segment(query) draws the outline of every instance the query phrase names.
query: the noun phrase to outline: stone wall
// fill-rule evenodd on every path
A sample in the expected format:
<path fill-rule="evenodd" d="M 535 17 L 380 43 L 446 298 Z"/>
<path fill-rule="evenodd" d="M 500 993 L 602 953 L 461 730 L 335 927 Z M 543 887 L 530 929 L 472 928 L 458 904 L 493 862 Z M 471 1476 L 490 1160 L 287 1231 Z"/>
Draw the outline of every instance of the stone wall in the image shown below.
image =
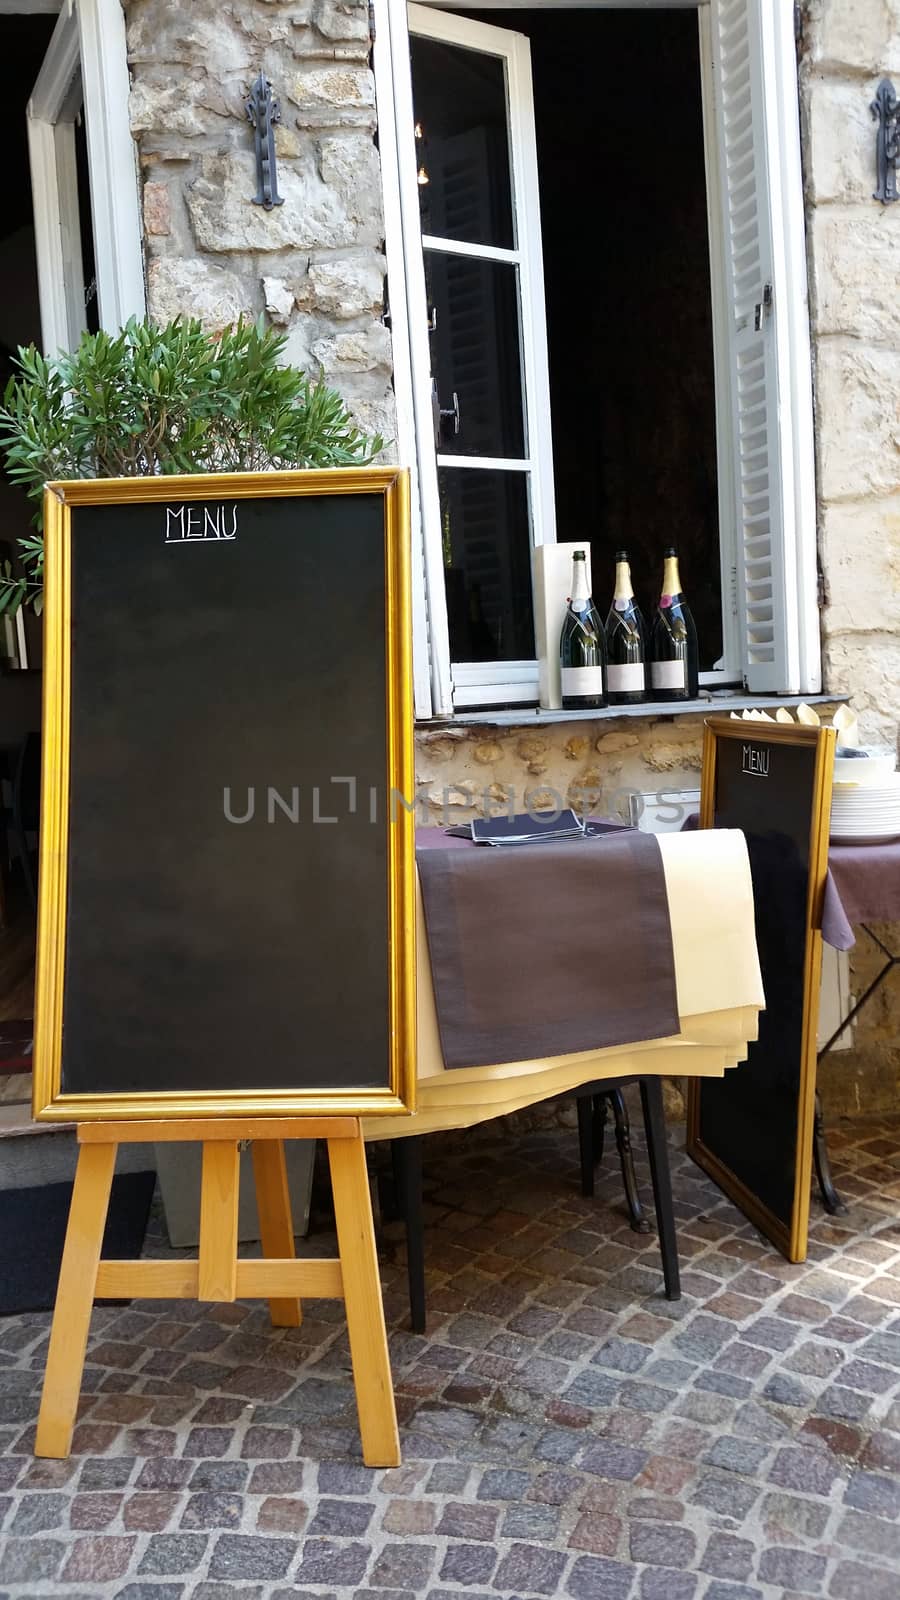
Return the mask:
<path fill-rule="evenodd" d="M 869 108 L 882 75 L 900 85 L 900 0 L 807 0 L 802 9 L 801 106 L 814 362 L 820 555 L 826 583 L 826 606 L 822 616 L 825 681 L 829 690 L 851 694 L 867 735 L 895 745 L 900 721 L 900 300 L 900 204 L 886 207 L 875 201 L 875 125 Z M 900 998 L 894 981 L 868 1010 L 857 1031 L 855 1049 L 824 1064 L 823 1089 L 832 1106 L 851 1113 L 895 1104 L 900 1080 Z M 860 993 L 876 969 L 878 957 L 862 935 L 851 957 L 852 988 Z M 884 928 L 883 938 L 896 941 L 897 929 Z"/>
<path fill-rule="evenodd" d="M 142 174 L 149 313 L 161 322 L 180 312 L 195 314 L 212 330 L 263 311 L 287 333 L 287 357 L 301 367 L 319 366 L 341 391 L 362 428 L 394 436 L 390 336 L 383 323 L 384 254 L 374 90 L 366 0 L 196 0 L 174 6 L 170 0 L 129 0 L 125 7 L 132 78 L 131 117 Z M 256 190 L 253 134 L 243 104 L 249 88 L 260 69 L 270 78 L 283 117 L 276 130 L 279 188 L 285 204 L 269 211 L 250 203 Z"/>
<path fill-rule="evenodd" d="M 823 615 L 825 670 L 828 689 L 850 693 L 869 733 L 894 744 L 900 715 L 900 504 L 900 302 L 897 267 L 900 256 L 900 205 L 884 206 L 875 201 L 875 125 L 869 108 L 881 76 L 890 75 L 900 84 L 900 0 L 807 0 L 802 12 L 801 99 L 808 220 L 811 310 L 815 360 L 816 425 L 821 557 L 826 581 L 826 607 Z"/>

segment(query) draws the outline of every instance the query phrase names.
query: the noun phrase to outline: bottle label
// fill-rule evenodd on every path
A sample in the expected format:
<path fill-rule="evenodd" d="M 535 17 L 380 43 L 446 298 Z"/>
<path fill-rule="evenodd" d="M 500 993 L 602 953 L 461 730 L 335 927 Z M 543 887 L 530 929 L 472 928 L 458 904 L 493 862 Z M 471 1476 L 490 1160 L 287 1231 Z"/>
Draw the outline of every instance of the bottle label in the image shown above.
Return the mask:
<path fill-rule="evenodd" d="M 604 674 L 602 665 L 561 668 L 561 692 L 563 697 L 578 696 L 584 695 L 594 697 L 602 695 L 604 691 Z"/>
<path fill-rule="evenodd" d="M 651 668 L 651 681 L 653 688 L 664 689 L 675 689 L 684 690 L 687 686 L 687 664 L 685 660 L 653 661 Z"/>
<path fill-rule="evenodd" d="M 608 690 L 612 693 L 638 692 L 643 690 L 645 686 L 645 669 L 643 663 L 636 663 L 616 664 L 610 663 L 607 668 Z"/>

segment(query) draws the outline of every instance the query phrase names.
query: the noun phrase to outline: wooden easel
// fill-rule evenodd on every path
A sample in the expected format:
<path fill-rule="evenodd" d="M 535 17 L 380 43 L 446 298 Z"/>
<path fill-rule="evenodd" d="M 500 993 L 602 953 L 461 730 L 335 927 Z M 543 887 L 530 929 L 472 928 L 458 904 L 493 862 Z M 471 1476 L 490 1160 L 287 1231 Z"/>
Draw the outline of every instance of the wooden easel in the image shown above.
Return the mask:
<path fill-rule="evenodd" d="M 344 1298 L 364 1460 L 367 1466 L 395 1466 L 401 1459 L 362 1133 L 356 1117 L 311 1118 L 88 1123 L 77 1126 L 79 1154 L 49 1346 L 35 1448 L 37 1456 L 63 1458 L 69 1453 L 80 1391 L 91 1314 L 95 1298 L 150 1298 L 232 1302 L 239 1298 L 268 1297 L 273 1326 L 300 1326 L 302 1298 Z M 197 1258 L 182 1260 L 101 1260 L 101 1250 L 118 1143 L 198 1141 L 203 1145 L 199 1247 Z M 287 1138 L 327 1140 L 338 1239 L 339 1259 L 296 1259 L 283 1142 Z M 240 1142 L 250 1140 L 264 1259 L 238 1260 L 237 1234 Z"/>

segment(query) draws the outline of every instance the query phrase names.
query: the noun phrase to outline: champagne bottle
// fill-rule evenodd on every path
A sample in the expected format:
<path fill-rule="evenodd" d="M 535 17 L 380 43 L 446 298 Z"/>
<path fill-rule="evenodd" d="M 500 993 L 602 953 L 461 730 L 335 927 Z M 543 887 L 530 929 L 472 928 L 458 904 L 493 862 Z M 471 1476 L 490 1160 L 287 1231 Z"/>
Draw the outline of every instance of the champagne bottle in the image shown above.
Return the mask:
<path fill-rule="evenodd" d="M 602 708 L 606 703 L 605 642 L 602 622 L 588 591 L 584 551 L 574 551 L 572 588 L 560 641 L 561 683 L 562 706 L 567 709 Z"/>
<path fill-rule="evenodd" d="M 661 594 L 653 624 L 650 649 L 652 698 L 659 701 L 695 700 L 698 694 L 698 645 L 695 625 L 689 608 L 681 590 L 677 553 L 671 546 L 664 553 L 664 569 Z"/>
<path fill-rule="evenodd" d="M 607 692 L 609 705 L 638 703 L 644 700 L 646 687 L 646 634 L 643 618 L 634 598 L 628 553 L 619 550 L 616 554 L 615 590 L 605 629 L 607 660 Z"/>

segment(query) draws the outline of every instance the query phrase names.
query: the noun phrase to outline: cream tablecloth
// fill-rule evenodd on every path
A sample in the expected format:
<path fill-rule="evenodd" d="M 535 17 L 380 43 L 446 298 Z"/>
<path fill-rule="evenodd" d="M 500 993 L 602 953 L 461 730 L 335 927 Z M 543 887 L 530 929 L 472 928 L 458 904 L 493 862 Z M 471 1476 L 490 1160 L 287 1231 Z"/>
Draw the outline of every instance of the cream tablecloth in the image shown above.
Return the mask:
<path fill-rule="evenodd" d="M 417 890 L 417 1040 L 418 1066 L 417 1111 L 413 1116 L 363 1119 L 365 1138 L 373 1140 L 469 1126 L 573 1089 L 596 1078 L 642 1074 L 719 1077 L 746 1058 L 748 1043 L 757 1037 L 758 1015 L 765 1001 L 755 943 L 752 884 L 744 837 L 738 830 L 721 830 L 659 835 L 671 920 L 681 1032 L 669 1038 L 623 1045 L 592 1052 L 446 1071 L 441 1053 L 421 895 Z M 537 928 L 535 939 L 552 938 L 552 928 Z"/>

